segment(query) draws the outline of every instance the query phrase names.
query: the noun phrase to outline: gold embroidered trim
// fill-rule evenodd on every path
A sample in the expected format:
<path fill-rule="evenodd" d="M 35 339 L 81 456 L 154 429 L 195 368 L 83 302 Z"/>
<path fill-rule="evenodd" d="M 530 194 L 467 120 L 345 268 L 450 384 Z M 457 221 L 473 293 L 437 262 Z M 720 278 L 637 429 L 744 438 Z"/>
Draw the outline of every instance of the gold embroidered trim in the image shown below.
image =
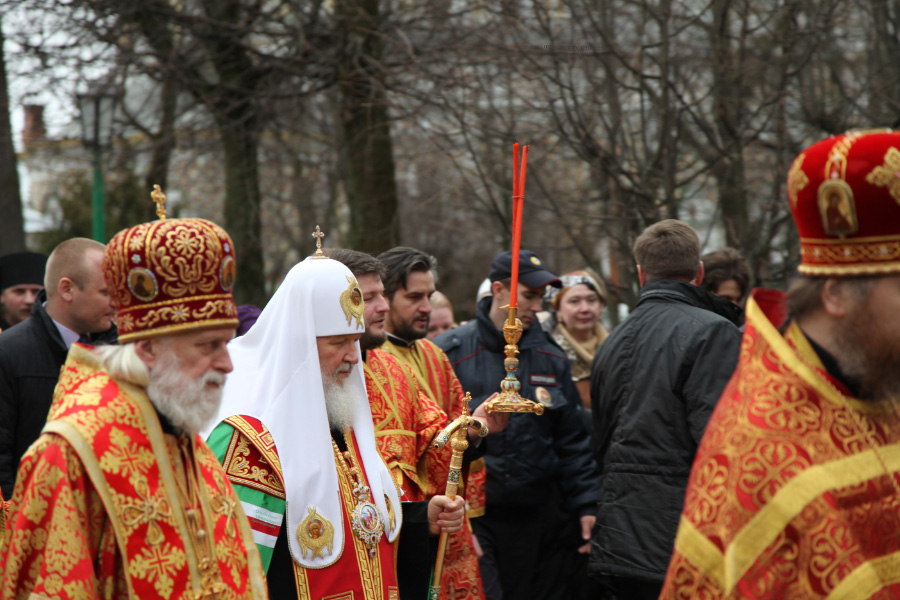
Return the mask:
<path fill-rule="evenodd" d="M 855 569 L 838 584 L 827 597 L 827 600 L 854 600 L 860 598 L 868 598 L 873 596 L 881 589 L 889 585 L 900 582 L 900 553 L 896 552 L 891 554 L 873 559 L 862 564 Z"/>
<path fill-rule="evenodd" d="M 883 165 L 875 167 L 866 177 L 867 182 L 877 187 L 887 187 L 889 193 L 896 202 L 900 203 L 900 166 L 900 151 L 895 147 L 890 147 L 885 154 Z"/>
<path fill-rule="evenodd" d="M 350 535 L 357 563 L 362 584 L 364 600 L 383 600 L 382 593 L 383 587 L 381 577 L 381 564 L 380 547 L 376 547 L 375 557 L 369 558 L 368 549 L 364 543 L 354 535 Z M 338 478 L 344 510 L 348 516 L 355 507 L 348 477 L 338 468 Z M 356 464 L 362 464 L 352 436 L 346 436 L 347 450 L 352 453 L 356 460 Z M 365 473 L 361 471 L 359 477 L 368 486 L 368 481 Z"/>
<path fill-rule="evenodd" d="M 679 553 L 694 566 L 705 576 L 711 580 L 723 591 L 725 585 L 723 555 L 717 546 L 704 535 L 692 524 L 688 518 L 682 514 L 675 542 L 675 549 Z"/>
<path fill-rule="evenodd" d="M 170 333 L 175 333 L 189 330 L 198 331 L 214 328 L 218 328 L 231 327 L 235 328 L 239 325 L 240 321 L 236 318 L 227 318 L 197 322 L 192 322 L 175 325 L 162 326 L 147 330 L 125 334 L 119 333 L 118 340 L 120 344 L 136 341 L 148 338 L 155 337 Z"/>
<path fill-rule="evenodd" d="M 308 577 L 305 568 L 301 567 L 297 562 L 292 560 L 295 583 L 298 595 L 298 600 L 311 600 L 311 594 L 309 588 Z"/>
<path fill-rule="evenodd" d="M 802 165 L 805 158 L 805 153 L 801 153 L 794 161 L 788 173 L 788 195 L 793 205 L 797 205 L 797 194 L 805 188 L 809 183 L 809 179 L 802 169 Z"/>
<path fill-rule="evenodd" d="M 831 275 L 836 276 L 869 275 L 887 274 L 900 272 L 900 261 L 891 262 L 868 264 L 836 265 L 813 265 L 801 264 L 798 268 L 798 272 L 804 275 L 813 276 L 827 276 Z"/>
<path fill-rule="evenodd" d="M 899 260 L 900 256 L 900 237 L 892 240 L 886 240 L 878 242 L 861 242 L 849 239 L 833 240 L 837 243 L 818 243 L 807 240 L 801 240 L 801 254 L 805 265 L 823 263 L 823 266 L 838 266 L 833 263 L 856 263 L 860 262 L 877 263 Z"/>
<path fill-rule="evenodd" d="M 230 481 L 238 484 L 257 489 L 281 499 L 285 499 L 285 491 L 282 483 L 276 472 L 270 472 L 266 469 L 251 464 L 248 459 L 251 443 L 256 449 L 256 445 L 247 439 L 242 431 L 236 428 L 230 441 L 223 463 L 223 467 Z M 260 461 L 268 463 L 263 456 Z"/>

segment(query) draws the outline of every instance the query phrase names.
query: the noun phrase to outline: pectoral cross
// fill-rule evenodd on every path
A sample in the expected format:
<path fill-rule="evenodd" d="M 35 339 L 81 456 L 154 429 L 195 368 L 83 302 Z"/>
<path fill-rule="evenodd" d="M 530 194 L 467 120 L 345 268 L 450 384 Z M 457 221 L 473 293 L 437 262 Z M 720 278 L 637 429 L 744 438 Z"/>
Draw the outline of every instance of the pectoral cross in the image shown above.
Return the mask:
<path fill-rule="evenodd" d="M 159 184 L 154 184 L 154 188 L 151 194 L 152 201 L 157 204 L 156 214 L 161 221 L 166 219 L 167 213 L 165 207 L 167 200 L 166 194 L 162 192 Z"/>
<path fill-rule="evenodd" d="M 322 249 L 322 240 L 325 236 L 324 232 L 321 231 L 319 226 L 317 225 L 313 234 L 312 232 L 312 237 L 316 238 L 316 243 L 317 249 L 314 255 L 318 257 L 324 256 Z"/>

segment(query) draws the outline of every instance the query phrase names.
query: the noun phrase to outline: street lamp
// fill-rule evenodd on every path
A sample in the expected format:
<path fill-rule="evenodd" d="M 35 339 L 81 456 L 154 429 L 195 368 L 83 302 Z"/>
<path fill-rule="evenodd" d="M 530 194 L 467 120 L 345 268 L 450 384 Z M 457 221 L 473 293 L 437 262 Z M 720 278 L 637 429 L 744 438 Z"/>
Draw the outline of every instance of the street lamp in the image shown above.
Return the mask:
<path fill-rule="evenodd" d="M 115 105 L 118 95 L 106 87 L 99 87 L 88 92 L 77 95 L 81 118 L 83 144 L 93 151 L 92 219 L 92 231 L 93 239 L 106 244 L 105 233 L 104 180 L 102 166 L 102 154 L 104 149 L 109 148 L 111 144 L 113 118 Z"/>

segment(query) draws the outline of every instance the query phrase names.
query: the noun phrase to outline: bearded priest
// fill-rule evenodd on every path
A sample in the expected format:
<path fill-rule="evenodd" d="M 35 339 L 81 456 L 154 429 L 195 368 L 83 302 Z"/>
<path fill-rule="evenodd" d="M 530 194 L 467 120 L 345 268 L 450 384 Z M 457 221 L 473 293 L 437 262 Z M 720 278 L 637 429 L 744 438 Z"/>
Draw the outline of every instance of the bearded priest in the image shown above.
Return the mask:
<path fill-rule="evenodd" d="M 71 348 L 57 385 L 47 424 L 21 462 L 0 549 L 0 598 L 109 599 L 229 598 L 260 599 L 268 597 L 260 557 L 241 506 L 216 459 L 197 434 L 217 412 L 226 374 L 233 369 L 226 345 L 239 321 L 232 295 L 235 260 L 233 245 L 228 233 L 213 223 L 199 219 L 174 219 L 142 224 L 116 234 L 105 250 L 102 271 L 116 307 L 120 346 L 95 347 L 76 343 Z"/>
<path fill-rule="evenodd" d="M 464 499 L 436 496 L 428 502 L 407 502 L 378 452 L 360 357 L 359 338 L 365 330 L 365 305 L 360 285 L 347 267 L 318 253 L 292 268 L 249 332 L 229 344 L 236 370 L 228 382 L 219 416 L 223 421 L 207 438 L 247 510 L 267 570 L 269 591 L 273 598 L 385 600 L 426 597 L 432 536 L 461 530 L 464 516 Z M 418 565 L 395 564 L 399 543 L 407 556 L 410 544 L 421 548 Z"/>

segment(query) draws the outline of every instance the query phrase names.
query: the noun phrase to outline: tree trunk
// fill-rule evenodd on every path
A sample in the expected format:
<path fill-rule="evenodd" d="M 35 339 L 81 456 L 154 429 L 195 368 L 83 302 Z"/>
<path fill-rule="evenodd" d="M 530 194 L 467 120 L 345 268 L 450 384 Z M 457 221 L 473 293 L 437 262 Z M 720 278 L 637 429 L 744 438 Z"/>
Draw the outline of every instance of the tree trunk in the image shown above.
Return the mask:
<path fill-rule="evenodd" d="M 873 124 L 880 126 L 888 126 L 896 128 L 900 123 L 900 71 L 897 65 L 897 57 L 900 50 L 900 41 L 897 37 L 900 24 L 893 20 L 889 3 L 885 0 L 872 0 L 870 3 L 873 17 L 872 22 L 874 31 L 871 40 L 872 47 L 870 60 L 872 73 L 871 100 L 870 112 Z M 894 19 L 900 20 L 900 6 L 894 6 Z"/>
<path fill-rule="evenodd" d="M 17 169 L 17 163 L 9 114 L 9 99 L 7 85 L 5 56 L 3 52 L 4 38 L 2 30 L 2 21 L 0 21 L 0 222 L 3 226 L 0 230 L 0 256 L 25 249 L 25 239 L 19 179 Z"/>
<path fill-rule="evenodd" d="M 714 122 L 724 153 L 715 163 L 713 170 L 717 184 L 722 223 L 725 230 L 727 245 L 744 250 L 748 242 L 749 215 L 745 182 L 742 131 L 742 89 L 741 82 L 743 62 L 740 50 L 733 47 L 731 31 L 733 10 L 730 0 L 715 0 L 713 4 L 715 19 L 711 46 L 716 60 L 713 91 L 715 107 L 714 112 Z"/>
<path fill-rule="evenodd" d="M 254 119 L 250 118 L 246 122 L 238 119 L 219 124 L 224 155 L 225 185 L 225 227 L 234 241 L 237 258 L 237 277 L 234 291 L 237 304 L 248 303 L 263 307 L 268 296 L 265 289 L 264 267 L 261 236 L 261 197 L 259 181 L 257 153 L 258 147 L 258 135 Z"/>
<path fill-rule="evenodd" d="M 380 64 L 382 48 L 377 29 L 378 13 L 378 0 L 362 0 L 361 2 L 343 1 L 336 5 L 345 40 L 345 49 L 339 60 L 340 120 L 347 156 L 348 178 L 346 186 L 351 215 L 351 228 L 347 246 L 360 251 L 377 254 L 399 244 L 398 204 L 392 141 L 383 72 Z"/>

